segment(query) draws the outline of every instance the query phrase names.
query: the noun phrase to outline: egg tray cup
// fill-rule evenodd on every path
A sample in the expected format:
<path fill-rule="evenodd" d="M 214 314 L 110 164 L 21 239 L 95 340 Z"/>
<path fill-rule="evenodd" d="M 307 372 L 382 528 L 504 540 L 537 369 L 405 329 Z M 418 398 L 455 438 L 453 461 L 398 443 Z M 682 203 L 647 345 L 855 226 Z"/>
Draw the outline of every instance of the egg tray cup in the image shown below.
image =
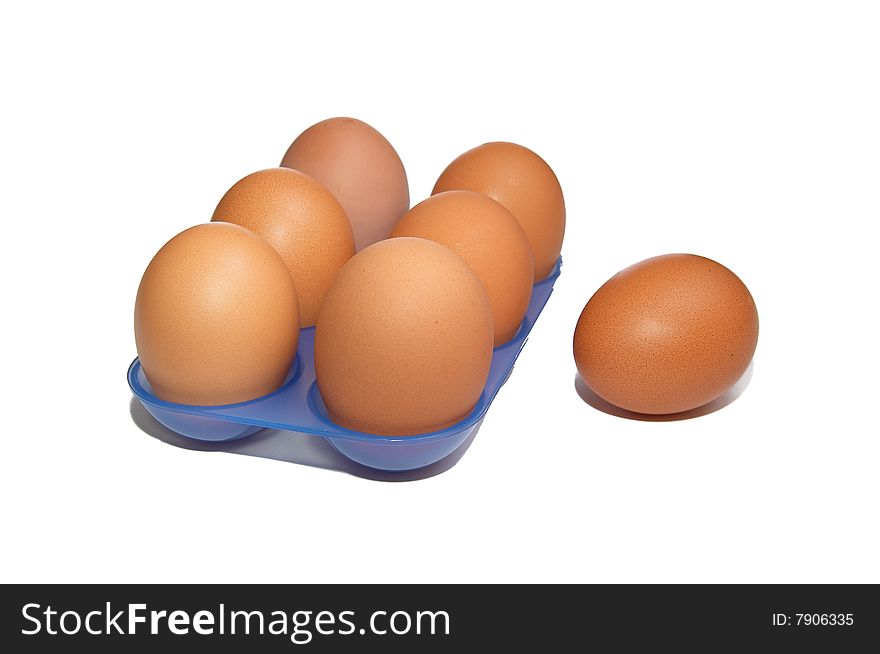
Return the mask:
<path fill-rule="evenodd" d="M 550 296 L 561 269 L 561 257 L 549 276 L 535 285 L 525 317 L 518 331 L 512 340 L 494 349 L 488 378 L 482 394 L 470 414 L 460 422 L 439 431 L 411 436 L 385 436 L 353 431 L 340 426 L 331 420 L 318 390 L 314 364 L 314 328 L 301 329 L 295 361 L 283 385 L 275 392 L 247 402 L 216 406 L 198 406 L 167 402 L 154 395 L 137 358 L 130 365 L 127 376 L 130 388 L 149 414 L 167 428 L 183 436 L 199 441 L 217 443 L 240 440 L 266 428 L 323 438 L 345 457 L 369 468 L 386 471 L 402 471 L 415 470 L 437 462 L 452 454 L 478 430 L 494 398 L 509 376 L 535 322 Z"/>

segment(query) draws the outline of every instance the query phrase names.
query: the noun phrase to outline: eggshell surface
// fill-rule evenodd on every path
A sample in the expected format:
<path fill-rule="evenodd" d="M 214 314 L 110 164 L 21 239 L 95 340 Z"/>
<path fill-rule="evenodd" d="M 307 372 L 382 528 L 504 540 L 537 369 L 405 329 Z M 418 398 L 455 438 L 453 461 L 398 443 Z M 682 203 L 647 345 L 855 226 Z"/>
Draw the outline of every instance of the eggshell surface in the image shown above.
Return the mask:
<path fill-rule="evenodd" d="M 493 351 L 492 315 L 488 297 L 478 277 L 462 258 L 441 244 L 418 238 L 393 238 L 365 248 L 342 267 L 325 299 L 316 324 L 315 361 L 318 388 L 331 419 L 344 427 L 363 432 L 393 436 L 418 434 L 439 430 L 462 420 L 472 411 L 486 384 Z"/>
<path fill-rule="evenodd" d="M 377 241 L 387 238 L 394 224 L 409 209 L 409 188 L 405 170 L 398 154 L 384 136 L 367 124 L 357 119 L 340 117 L 322 121 L 305 130 L 291 145 L 282 159 L 281 166 L 299 170 L 315 178 L 332 192 L 344 208 L 353 229 L 356 251 Z"/>
<path fill-rule="evenodd" d="M 574 355 L 578 370 L 586 383 L 597 395 L 620 408 L 644 414 L 673 414 L 697 408 L 721 396 L 744 374 L 755 352 L 758 335 L 758 313 L 750 292 L 736 275 L 719 263 L 703 257 L 687 254 L 671 254 L 648 259 L 623 270 L 605 283 L 590 299 L 579 318 L 574 335 Z"/>
<path fill-rule="evenodd" d="M 219 222 L 195 226 L 179 234 L 162 247 L 147 267 L 137 293 L 134 322 L 137 350 L 144 373 L 155 395 L 166 401 L 193 405 L 219 405 L 247 401 L 272 392 L 282 384 L 294 360 L 299 334 L 299 314 L 295 288 L 291 276 L 279 254 L 262 238 L 240 226 Z"/>
<path fill-rule="evenodd" d="M 488 196 L 475 192 L 458 190 L 440 193 L 421 202 L 404 215 L 392 231 L 391 237 L 404 236 L 426 238 L 445 245 L 462 257 L 475 272 L 486 289 L 492 309 L 495 334 L 494 343 L 497 347 L 513 338 L 524 317 L 531 295 L 533 280 L 533 262 L 528 240 L 520 225 L 508 210 Z"/>
<path fill-rule="evenodd" d="M 314 325 L 323 298 L 333 278 L 344 263 L 354 255 L 354 241 L 350 224 L 343 208 L 330 191 L 305 173 L 287 168 L 273 168 L 248 175 L 230 188 L 219 203 L 211 220 L 238 224 L 262 236 L 281 256 L 288 268 L 293 279 L 299 301 L 300 321 L 303 327 Z"/>
<path fill-rule="evenodd" d="M 555 173 L 541 157 L 527 148 L 513 143 L 494 142 L 482 145 L 462 154 L 446 168 L 437 181 L 432 194 L 458 189 L 475 191 L 488 195 L 507 208 L 520 223 L 528 239 L 534 259 L 534 280 L 541 281 L 550 274 L 560 254 L 564 236 L 566 215 L 563 193 Z"/>

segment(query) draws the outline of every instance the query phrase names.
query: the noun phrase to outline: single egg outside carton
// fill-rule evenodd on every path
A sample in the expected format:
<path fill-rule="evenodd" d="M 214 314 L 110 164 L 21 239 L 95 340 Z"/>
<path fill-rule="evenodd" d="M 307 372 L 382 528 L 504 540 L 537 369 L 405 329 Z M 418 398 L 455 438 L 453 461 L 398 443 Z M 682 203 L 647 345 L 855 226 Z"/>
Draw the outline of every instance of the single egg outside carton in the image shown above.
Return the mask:
<path fill-rule="evenodd" d="M 591 298 L 581 313 L 574 334 L 573 349 L 578 371 L 588 386 L 601 398 L 620 408 L 642 414 L 665 415 L 688 411 L 704 405 L 719 397 L 733 386 L 746 371 L 755 351 L 758 337 L 758 314 L 753 298 L 744 283 L 725 266 L 704 257 L 688 254 L 670 254 L 647 259 L 620 272 L 605 283 Z"/>

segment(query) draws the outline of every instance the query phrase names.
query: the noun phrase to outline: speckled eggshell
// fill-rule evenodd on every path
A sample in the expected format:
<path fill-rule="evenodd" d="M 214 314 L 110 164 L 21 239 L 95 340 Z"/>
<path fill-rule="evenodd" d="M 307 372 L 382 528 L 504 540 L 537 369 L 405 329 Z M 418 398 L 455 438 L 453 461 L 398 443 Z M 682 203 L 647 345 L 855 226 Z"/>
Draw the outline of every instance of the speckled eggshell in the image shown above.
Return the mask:
<path fill-rule="evenodd" d="M 177 235 L 161 248 L 147 267 L 137 293 L 134 318 L 136 345 L 141 365 L 154 394 L 165 401 L 196 405 L 223 405 L 251 400 L 276 390 L 283 382 L 295 357 L 299 333 L 299 313 L 295 287 L 286 266 L 276 251 L 261 237 L 240 226 L 226 223 L 210 223 L 193 227 Z"/>
<path fill-rule="evenodd" d="M 470 190 L 486 194 L 505 206 L 520 223 L 528 239 L 533 255 L 535 281 L 543 280 L 550 274 L 560 254 L 564 236 L 566 215 L 563 193 L 556 175 L 546 162 L 534 152 L 520 145 L 504 142 L 495 142 L 482 145 L 462 154 L 450 164 L 437 180 L 432 194 L 457 189 Z"/>
<path fill-rule="evenodd" d="M 238 224 L 262 236 L 281 256 L 290 272 L 296 287 L 299 303 L 301 327 L 314 326 L 320 306 L 334 276 L 346 261 L 354 255 L 354 242 L 351 227 L 343 208 L 330 191 L 305 173 L 287 168 L 273 168 L 251 174 L 234 184 L 220 201 L 211 220 Z"/>
<path fill-rule="evenodd" d="M 443 245 L 421 238 L 396 238 L 376 243 L 357 254 L 341 269 L 323 303 L 316 326 L 315 361 L 318 389 L 332 420 L 348 429 L 383 435 L 413 435 L 442 429 L 466 418 L 477 402 L 487 381 L 493 348 L 493 329 L 490 302 L 480 281 L 464 260 Z"/>
<path fill-rule="evenodd" d="M 479 277 L 488 294 L 493 314 L 495 333 L 494 344 L 498 347 L 513 338 L 523 319 L 531 296 L 533 280 L 533 265 L 531 251 L 526 236 L 518 222 L 507 209 L 486 195 L 470 191 L 457 190 L 437 194 L 416 205 L 399 221 L 391 233 L 392 237 L 405 236 L 426 238 L 447 246 L 463 258 Z"/>
<path fill-rule="evenodd" d="M 670 254 L 645 260 L 622 271 L 606 282 L 591 298 L 580 316 L 574 335 L 574 355 L 578 370 L 586 383 L 597 395 L 620 408 L 644 414 L 670 414 L 691 410 L 714 400 L 734 385 L 747 369 L 755 351 L 758 335 L 758 315 L 751 293 L 736 275 L 721 264 L 703 257 L 687 254 Z"/>
<path fill-rule="evenodd" d="M 280 165 L 305 172 L 319 181 L 335 195 L 343 207 L 352 225 L 357 251 L 375 242 L 387 238 L 394 224 L 409 209 L 409 190 L 407 176 L 399 156 L 382 134 L 362 121 L 352 118 L 339 117 L 321 121 L 306 130 L 290 145 Z"/>

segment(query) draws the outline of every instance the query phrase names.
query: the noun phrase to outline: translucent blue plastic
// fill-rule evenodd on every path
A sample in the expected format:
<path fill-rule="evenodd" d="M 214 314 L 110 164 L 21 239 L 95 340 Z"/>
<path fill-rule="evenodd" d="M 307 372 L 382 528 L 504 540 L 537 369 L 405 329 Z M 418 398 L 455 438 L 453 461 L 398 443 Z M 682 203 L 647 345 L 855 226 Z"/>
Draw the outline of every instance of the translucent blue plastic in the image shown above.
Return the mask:
<path fill-rule="evenodd" d="M 342 454 L 352 460 L 375 469 L 391 471 L 414 470 L 439 461 L 453 452 L 478 429 L 495 396 L 508 377 L 533 325 L 550 296 L 561 269 L 561 258 L 549 277 L 535 285 L 525 319 L 515 337 L 509 342 L 495 349 L 486 386 L 473 411 L 461 422 L 436 432 L 411 436 L 383 436 L 352 431 L 335 424 L 329 419 L 315 381 L 314 358 L 314 328 L 301 329 L 296 360 L 283 386 L 273 393 L 254 400 L 238 404 L 217 406 L 200 406 L 177 404 L 164 401 L 154 395 L 137 359 L 133 361 L 128 371 L 128 382 L 134 394 L 152 416 L 169 429 L 192 439 L 217 442 L 244 438 L 264 428 L 283 430 L 325 438 Z"/>

